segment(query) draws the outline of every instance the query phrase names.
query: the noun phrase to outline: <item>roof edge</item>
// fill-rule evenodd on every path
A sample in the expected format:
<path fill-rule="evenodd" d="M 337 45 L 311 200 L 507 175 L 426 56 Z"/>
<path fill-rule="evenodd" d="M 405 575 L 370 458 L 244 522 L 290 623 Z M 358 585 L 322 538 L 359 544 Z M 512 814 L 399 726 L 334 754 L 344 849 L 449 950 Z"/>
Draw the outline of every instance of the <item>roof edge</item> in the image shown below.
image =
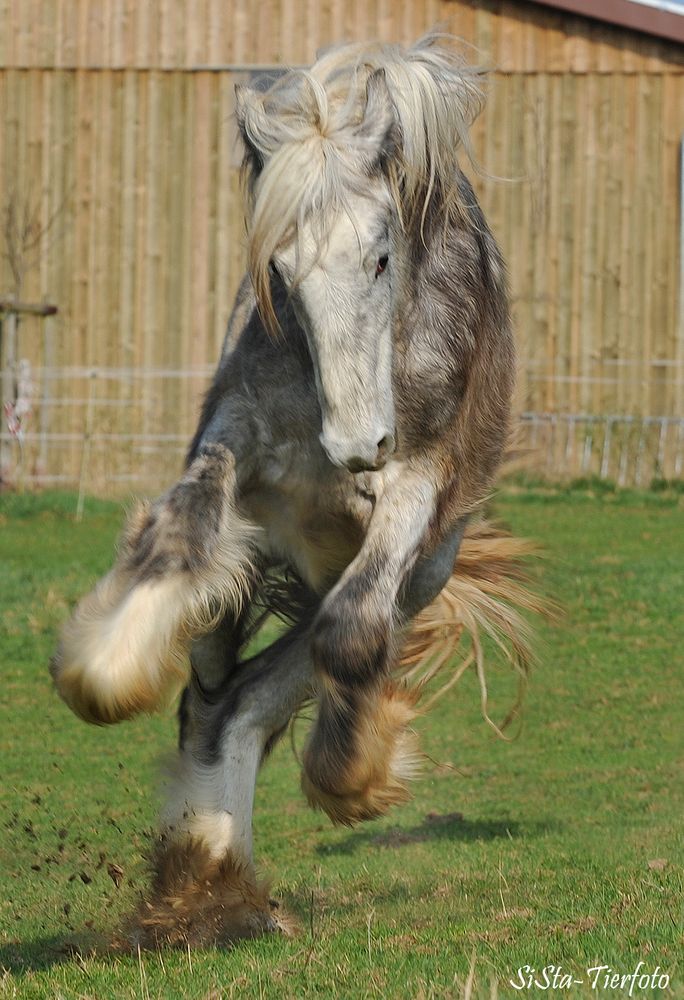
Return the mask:
<path fill-rule="evenodd" d="M 603 0 L 599 3 L 594 0 L 529 0 L 536 4 L 561 10 L 676 42 L 684 45 L 684 16 L 679 14 L 629 0 Z"/>

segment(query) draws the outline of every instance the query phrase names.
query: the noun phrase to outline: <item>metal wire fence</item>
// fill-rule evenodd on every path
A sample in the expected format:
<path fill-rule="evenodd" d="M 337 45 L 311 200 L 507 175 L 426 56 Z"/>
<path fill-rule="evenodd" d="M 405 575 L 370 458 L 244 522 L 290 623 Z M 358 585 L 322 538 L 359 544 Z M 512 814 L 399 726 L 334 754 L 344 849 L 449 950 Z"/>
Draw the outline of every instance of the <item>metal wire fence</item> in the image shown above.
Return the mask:
<path fill-rule="evenodd" d="M 210 381 L 213 366 L 200 366 L 187 371 L 168 368 L 132 368 L 48 367 L 11 373 L 13 383 L 24 396 L 23 415 L 18 425 L 6 412 L 0 436 L 3 485 L 16 488 L 66 488 L 97 494 L 154 493 L 164 488 L 177 477 L 198 413 L 202 395 Z M 684 417 L 667 415 L 604 414 L 524 411 L 518 412 L 516 443 L 525 455 L 525 467 L 533 474 L 555 481 L 592 476 L 624 486 L 648 486 L 655 480 L 681 479 L 684 472 Z M 179 423 L 179 409 L 186 415 Z"/>

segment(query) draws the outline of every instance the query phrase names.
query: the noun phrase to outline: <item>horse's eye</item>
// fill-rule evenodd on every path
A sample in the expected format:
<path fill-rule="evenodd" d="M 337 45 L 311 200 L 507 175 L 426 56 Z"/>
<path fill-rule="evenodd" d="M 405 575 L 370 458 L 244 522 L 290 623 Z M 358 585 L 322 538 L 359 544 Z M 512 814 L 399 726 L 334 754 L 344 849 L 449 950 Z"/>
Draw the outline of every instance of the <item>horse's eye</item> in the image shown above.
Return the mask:
<path fill-rule="evenodd" d="M 382 255 L 378 260 L 376 267 L 376 277 L 383 273 L 385 271 L 388 261 L 388 255 Z"/>
<path fill-rule="evenodd" d="M 272 259 L 269 263 L 269 271 L 271 275 L 275 277 L 280 278 L 280 274 L 276 265 Z"/>

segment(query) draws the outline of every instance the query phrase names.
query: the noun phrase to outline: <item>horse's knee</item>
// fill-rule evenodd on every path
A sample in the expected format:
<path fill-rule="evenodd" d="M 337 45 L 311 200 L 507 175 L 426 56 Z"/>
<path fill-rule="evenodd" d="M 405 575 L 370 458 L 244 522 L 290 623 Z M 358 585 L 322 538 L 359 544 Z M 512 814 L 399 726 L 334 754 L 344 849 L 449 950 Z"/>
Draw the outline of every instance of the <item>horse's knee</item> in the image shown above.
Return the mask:
<path fill-rule="evenodd" d="M 315 667 L 318 677 L 345 686 L 360 686 L 382 674 L 387 662 L 393 626 L 392 606 L 386 605 L 354 583 L 347 585 L 331 599 L 325 602 L 314 624 L 312 643 L 312 653 Z"/>
<path fill-rule="evenodd" d="M 234 520 L 235 458 L 226 448 L 211 444 L 194 460 L 177 483 L 146 510 L 146 517 L 138 516 L 126 531 L 121 549 L 120 562 L 138 581 L 180 572 L 201 578 L 215 561 L 215 550 L 222 536 L 227 515 Z"/>

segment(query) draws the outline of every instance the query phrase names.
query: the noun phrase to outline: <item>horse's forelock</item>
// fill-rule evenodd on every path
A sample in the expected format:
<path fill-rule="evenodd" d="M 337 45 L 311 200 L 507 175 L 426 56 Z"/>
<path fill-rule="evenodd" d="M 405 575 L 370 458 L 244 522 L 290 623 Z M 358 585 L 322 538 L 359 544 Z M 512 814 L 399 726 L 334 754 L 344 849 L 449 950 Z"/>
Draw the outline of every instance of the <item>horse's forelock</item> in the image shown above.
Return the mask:
<path fill-rule="evenodd" d="M 402 220 L 423 219 L 432 198 L 438 197 L 447 203 L 456 198 L 456 151 L 460 145 L 472 157 L 468 129 L 483 106 L 482 70 L 467 67 L 458 53 L 439 36 L 427 36 L 410 49 L 389 45 L 349 45 L 330 50 L 307 71 L 291 71 L 264 93 L 242 90 L 238 95 L 238 120 L 247 148 L 245 171 L 251 196 L 248 216 L 250 272 L 262 317 L 270 331 L 279 329 L 270 295 L 269 262 L 279 248 L 301 235 L 303 223 L 312 221 L 321 240 L 351 191 L 362 192 L 370 174 L 386 172 Z"/>

